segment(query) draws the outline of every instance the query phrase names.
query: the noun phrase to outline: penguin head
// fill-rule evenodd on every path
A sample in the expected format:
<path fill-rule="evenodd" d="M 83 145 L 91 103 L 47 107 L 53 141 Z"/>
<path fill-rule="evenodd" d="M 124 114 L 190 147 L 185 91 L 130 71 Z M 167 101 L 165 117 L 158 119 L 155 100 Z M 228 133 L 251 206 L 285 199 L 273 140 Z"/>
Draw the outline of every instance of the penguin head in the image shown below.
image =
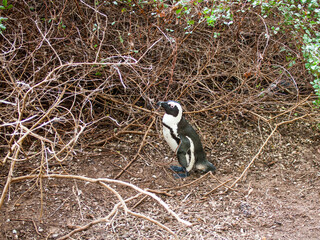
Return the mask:
<path fill-rule="evenodd" d="M 183 110 L 182 109 L 181 105 L 177 102 L 176 101 L 168 100 L 170 101 L 162 102 L 161 101 L 157 103 L 157 106 L 160 106 L 165 110 L 166 114 L 173 116 L 174 118 L 178 118 L 181 119 Z"/>

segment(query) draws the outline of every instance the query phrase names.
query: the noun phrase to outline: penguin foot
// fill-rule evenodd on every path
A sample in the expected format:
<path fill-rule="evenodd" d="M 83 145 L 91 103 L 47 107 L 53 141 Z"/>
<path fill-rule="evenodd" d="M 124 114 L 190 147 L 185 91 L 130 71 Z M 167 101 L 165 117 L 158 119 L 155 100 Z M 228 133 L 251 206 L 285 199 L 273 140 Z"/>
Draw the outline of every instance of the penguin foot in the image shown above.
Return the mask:
<path fill-rule="evenodd" d="M 189 177 L 187 176 L 191 175 L 187 172 L 183 172 L 185 173 L 177 173 L 173 174 L 173 177 L 176 179 Z"/>
<path fill-rule="evenodd" d="M 176 179 L 188 177 L 190 175 L 186 170 L 185 168 L 178 166 L 170 166 L 170 169 L 174 171 L 175 172 L 177 173 L 173 174 L 173 177 Z"/>
<path fill-rule="evenodd" d="M 176 172 L 186 172 L 185 168 L 178 166 L 170 166 L 170 169 Z"/>

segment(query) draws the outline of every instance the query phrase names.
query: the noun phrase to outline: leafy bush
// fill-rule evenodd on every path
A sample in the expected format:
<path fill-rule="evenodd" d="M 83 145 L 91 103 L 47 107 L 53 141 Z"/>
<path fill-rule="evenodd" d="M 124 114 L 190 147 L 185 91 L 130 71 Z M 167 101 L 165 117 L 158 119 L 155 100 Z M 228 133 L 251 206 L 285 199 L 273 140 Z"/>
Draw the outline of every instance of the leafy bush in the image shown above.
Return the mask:
<path fill-rule="evenodd" d="M 9 6 L 7 0 L 2 0 L 2 5 L 0 5 L 0 10 L 8 10 L 12 8 L 13 6 L 10 4 Z M 1 35 L 2 31 L 6 29 L 6 27 L 3 23 L 3 21 L 5 21 L 8 19 L 4 17 L 1 17 L 0 15 L 0 33 Z"/>
<path fill-rule="evenodd" d="M 284 18 L 282 23 L 277 26 L 284 30 L 289 27 L 291 33 L 294 37 L 302 52 L 305 62 L 305 67 L 309 73 L 313 75 L 314 79 L 311 83 L 314 89 L 318 99 L 314 101 L 315 105 L 319 107 L 320 105 L 320 30 L 320 3 L 316 0 L 286 0 L 282 1 L 270 1 L 266 3 L 261 3 L 261 10 L 265 17 L 274 14 L 273 9 L 277 9 Z M 252 0 L 252 3 L 262 2 L 260 1 Z"/>
<path fill-rule="evenodd" d="M 0 33 L 2 33 L 2 31 L 6 29 L 5 25 L 1 22 L 7 20 L 7 18 L 3 17 L 1 17 L 0 15 Z"/>
<path fill-rule="evenodd" d="M 269 1 L 257 0 L 250 0 L 245 3 L 240 0 L 232 0 L 210 1 L 197 0 L 193 1 L 179 0 L 172 1 L 172 5 L 168 5 L 168 1 L 160 0 L 153 0 L 154 15 L 156 17 L 165 18 L 173 13 L 175 14 L 175 18 L 185 22 L 186 26 L 184 28 L 186 34 L 191 34 L 196 24 L 201 22 L 206 21 L 208 25 L 213 27 L 219 24 L 228 26 L 234 23 L 233 18 L 233 14 L 240 12 L 250 12 L 253 8 L 257 12 L 261 12 L 261 16 L 266 19 L 270 17 L 274 19 L 281 18 L 276 26 L 267 26 L 271 29 L 270 34 L 276 34 L 281 31 L 288 32 L 295 42 L 300 50 L 305 61 L 305 67 L 308 72 L 313 75 L 314 79 L 311 83 L 314 89 L 316 94 L 319 98 L 314 103 L 320 107 L 320 15 L 319 0 L 273 0 Z M 134 8 L 138 4 L 140 8 L 150 6 L 150 2 L 146 1 L 141 1 L 124 0 L 120 1 Z M 289 66 L 295 65 L 295 59 L 288 55 Z M 220 33 L 214 33 L 214 37 L 219 37 Z M 117 5 L 117 0 L 112 2 Z M 172 31 L 170 28 L 166 30 Z"/>

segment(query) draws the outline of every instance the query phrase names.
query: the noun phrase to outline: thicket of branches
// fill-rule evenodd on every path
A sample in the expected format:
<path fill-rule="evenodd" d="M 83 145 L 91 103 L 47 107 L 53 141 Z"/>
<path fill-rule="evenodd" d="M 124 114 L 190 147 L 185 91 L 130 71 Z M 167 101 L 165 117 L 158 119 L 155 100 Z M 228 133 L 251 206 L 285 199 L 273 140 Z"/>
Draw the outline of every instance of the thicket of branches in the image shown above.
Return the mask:
<path fill-rule="evenodd" d="M 282 19 L 264 19 L 256 9 L 241 12 L 236 9 L 246 8 L 245 3 L 233 6 L 231 10 L 233 15 L 233 25 L 226 25 L 220 20 L 213 26 L 209 26 L 205 20 L 191 26 L 181 18 L 177 18 L 174 6 L 164 9 L 161 4 L 147 3 L 142 6 L 123 1 L 68 1 L 12 1 L 12 8 L 0 13 L 7 17 L 6 30 L 2 32 L 0 40 L 0 60 L 2 69 L 0 75 L 0 142 L 2 167 L 8 169 L 8 177 L 5 189 L 2 193 L 0 207 L 5 199 L 7 188 L 15 177 L 15 165 L 17 161 L 28 161 L 32 159 L 39 159 L 39 167 L 31 173 L 39 177 L 46 175 L 45 162 L 65 162 L 78 143 L 85 139 L 87 133 L 95 130 L 101 124 L 108 125 L 104 137 L 94 143 L 108 143 L 119 133 L 131 130 L 143 135 L 154 126 L 155 111 L 155 103 L 160 100 L 174 99 L 181 102 L 189 113 L 220 117 L 221 119 L 232 118 L 236 120 L 240 118 L 267 119 L 277 116 L 281 119 L 289 120 L 294 116 L 301 116 L 307 112 L 301 106 L 313 90 L 309 83 L 313 78 L 306 72 L 301 54 L 289 32 L 285 32 L 272 35 L 269 27 Z M 296 57 L 295 64 L 291 67 L 287 52 Z M 186 33 L 185 28 L 189 29 L 191 33 Z M 209 1 L 201 3 L 209 5 Z"/>

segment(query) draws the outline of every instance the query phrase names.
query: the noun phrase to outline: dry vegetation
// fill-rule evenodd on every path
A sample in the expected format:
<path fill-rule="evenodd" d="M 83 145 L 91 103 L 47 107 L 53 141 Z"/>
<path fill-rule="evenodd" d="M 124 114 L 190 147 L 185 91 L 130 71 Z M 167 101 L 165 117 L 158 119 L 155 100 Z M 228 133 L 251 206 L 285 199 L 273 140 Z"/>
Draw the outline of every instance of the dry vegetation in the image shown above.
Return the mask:
<path fill-rule="evenodd" d="M 258 12 L 234 13 L 234 25 L 227 26 L 218 23 L 214 29 L 205 23 L 196 24 L 192 34 L 184 34 L 184 24 L 168 11 L 165 16 L 152 16 L 157 8 L 150 6 L 132 9 L 126 5 L 103 2 L 96 5 L 88 1 L 13 1 L 14 8 L 2 13 L 8 16 L 7 27 L 0 39 L 0 61 L 2 68 L 0 75 L 0 110 L 1 202 L 1 236 L 5 239 L 24 239 L 67 238 L 72 236 L 78 239 L 167 239 L 171 237 L 183 239 L 230 239 L 242 236 L 247 239 L 261 238 L 265 231 L 243 233 L 243 228 L 229 219 L 232 209 L 238 209 L 246 221 L 242 226 L 253 226 L 251 219 L 264 219 L 268 223 L 268 206 L 247 200 L 262 190 L 254 184 L 245 185 L 242 181 L 260 181 L 262 187 L 269 182 L 262 177 L 273 176 L 291 179 L 295 173 L 294 162 L 281 162 L 280 154 L 304 161 L 299 157 L 309 154 L 308 168 L 304 172 L 314 184 L 304 190 L 316 198 L 319 191 L 319 134 L 316 127 L 319 116 L 312 106 L 311 78 L 305 71 L 299 50 L 288 34 L 280 33 L 267 38 L 269 21 L 261 17 Z M 217 175 L 193 176 L 185 180 L 174 180 L 166 167 L 170 161 L 160 134 L 160 116 L 155 107 L 157 100 L 173 99 L 180 101 L 187 110 L 187 117 L 199 130 L 211 159 L 218 167 Z M 313 236 L 319 235 L 319 211 L 310 218 L 314 221 Z M 283 48 L 297 57 L 297 63 L 290 67 Z M 295 145 L 311 138 L 310 144 L 301 144 L 311 151 L 302 153 Z M 269 195 L 268 201 L 274 202 L 274 209 L 282 209 L 275 195 Z M 245 177 L 261 156 L 262 166 L 258 164 L 249 179 Z M 274 166 L 292 171 L 280 174 Z M 275 189 L 276 183 L 271 181 L 270 189 Z M 208 217 L 205 208 L 213 209 Z M 217 39 L 214 32 L 222 33 Z M 285 224 L 278 219 L 278 226 Z M 233 227 L 238 231 L 229 233 Z M 128 11 L 121 11 L 126 6 Z"/>

